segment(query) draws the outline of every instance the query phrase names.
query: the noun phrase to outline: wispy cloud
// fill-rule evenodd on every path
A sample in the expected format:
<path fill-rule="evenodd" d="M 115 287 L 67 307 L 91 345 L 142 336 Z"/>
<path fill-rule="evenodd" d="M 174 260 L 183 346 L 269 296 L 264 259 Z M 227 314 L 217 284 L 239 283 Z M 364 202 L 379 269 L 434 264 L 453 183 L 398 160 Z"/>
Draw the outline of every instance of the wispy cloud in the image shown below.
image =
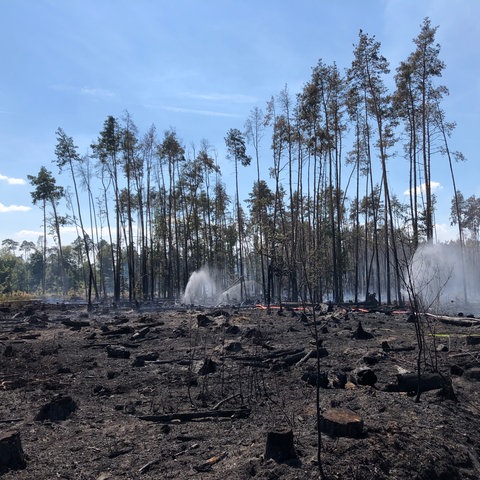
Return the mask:
<path fill-rule="evenodd" d="M 107 89 L 95 87 L 85 86 L 81 87 L 69 85 L 59 84 L 54 84 L 51 88 L 57 91 L 66 92 L 88 96 L 98 98 L 111 98 L 115 97 L 115 93 L 112 91 Z"/>
<path fill-rule="evenodd" d="M 27 206 L 13 205 L 4 205 L 4 204 L 0 202 L 0 213 L 19 212 L 23 212 L 30 211 L 32 207 Z"/>
<path fill-rule="evenodd" d="M 443 186 L 438 182 L 432 181 L 431 183 L 430 181 L 431 192 L 433 193 L 436 191 L 443 189 Z M 426 185 L 427 184 L 423 183 L 421 185 L 417 186 L 416 193 L 418 196 L 426 191 Z M 411 191 L 409 188 L 408 190 L 404 191 L 404 195 L 409 195 Z"/>
<path fill-rule="evenodd" d="M 13 185 L 22 185 L 26 184 L 25 180 L 20 178 L 7 177 L 7 176 L 0 174 L 0 181 L 6 181 L 8 184 Z"/>
<path fill-rule="evenodd" d="M 206 93 L 199 93 L 187 92 L 182 95 L 188 98 L 206 101 L 212 102 L 243 103 L 253 103 L 258 102 L 256 98 L 252 96 L 242 94 L 238 94 Z"/>
<path fill-rule="evenodd" d="M 36 238 L 43 235 L 43 232 L 39 231 L 31 230 L 20 230 L 16 235 L 17 238 L 21 238 L 30 237 Z"/>
<path fill-rule="evenodd" d="M 99 98 L 111 98 L 115 96 L 114 92 L 111 91 L 107 89 L 97 88 L 86 87 L 82 87 L 80 90 L 81 94 Z"/>
<path fill-rule="evenodd" d="M 240 115 L 231 113 L 199 109 L 195 109 L 179 107 L 170 107 L 166 106 L 162 109 L 169 111 L 179 113 L 187 113 L 208 116 L 230 117 L 233 118 L 240 117 Z"/>

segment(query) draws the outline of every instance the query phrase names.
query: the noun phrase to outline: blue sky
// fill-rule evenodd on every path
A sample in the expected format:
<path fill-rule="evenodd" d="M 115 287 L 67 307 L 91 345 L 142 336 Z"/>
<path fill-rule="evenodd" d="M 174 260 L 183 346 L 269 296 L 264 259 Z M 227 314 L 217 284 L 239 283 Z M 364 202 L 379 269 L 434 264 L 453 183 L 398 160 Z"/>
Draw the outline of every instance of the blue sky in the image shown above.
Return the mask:
<path fill-rule="evenodd" d="M 58 170 L 54 164 L 55 130 L 59 127 L 73 137 L 82 155 L 97 137 L 107 116 L 121 117 L 127 109 L 143 134 L 153 122 L 160 134 L 172 126 L 186 146 L 207 139 L 216 149 L 227 185 L 233 179 L 232 166 L 225 158 L 224 136 L 231 127 L 242 129 L 251 109 L 256 106 L 264 108 L 267 100 L 287 86 L 292 95 L 299 92 L 320 58 L 327 64 L 335 61 L 342 70 L 350 66 L 360 29 L 379 40 L 392 70 L 414 50 L 412 39 L 418 35 L 422 21 L 427 15 L 438 28 L 437 37 L 446 66 L 441 82 L 449 88 L 451 94 L 443 103 L 449 121 L 456 121 L 457 127 L 451 139 L 451 148 L 465 154 L 467 162 L 455 165 L 458 188 L 466 195 L 480 195 L 477 149 L 480 121 L 480 26 L 480 2 L 476 0 L 248 0 L 135 0 L 0 0 L 0 57 L 2 61 L 0 80 L 0 240 L 7 238 L 36 241 L 41 232 L 42 218 L 39 208 L 32 205 L 27 175 L 36 175 L 43 164 L 56 175 Z M 440 240 L 448 235 L 450 201 L 453 195 L 447 162 L 433 166 L 432 180 L 438 183 L 437 233 Z M 407 164 L 399 157 L 391 167 L 394 192 L 401 197 L 408 186 Z M 66 185 L 67 177 L 58 177 L 58 184 Z M 245 172 L 250 190 L 252 176 Z"/>

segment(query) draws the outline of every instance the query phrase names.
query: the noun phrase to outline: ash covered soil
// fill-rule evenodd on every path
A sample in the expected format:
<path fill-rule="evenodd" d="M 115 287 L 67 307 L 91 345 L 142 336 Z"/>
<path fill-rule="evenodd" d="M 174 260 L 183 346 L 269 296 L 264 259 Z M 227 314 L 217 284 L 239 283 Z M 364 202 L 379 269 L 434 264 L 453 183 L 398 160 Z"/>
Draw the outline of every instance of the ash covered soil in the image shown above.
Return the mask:
<path fill-rule="evenodd" d="M 326 479 L 480 479 L 480 346 L 475 340 L 480 333 L 479 320 L 430 318 L 431 330 L 426 329 L 426 362 L 436 364 L 447 384 L 436 385 L 437 375 L 416 404 L 414 394 L 399 386 L 399 378 L 415 372 L 418 350 L 413 323 L 408 321 L 408 312 L 362 311 L 347 307 L 314 317 L 292 310 L 234 309 L 165 309 L 160 306 L 86 310 L 84 306 L 36 304 L 3 305 L 0 315 L 0 474 L 4 479 L 253 479 L 300 479 L 319 478 L 315 382 L 320 382 L 319 401 L 321 413 L 347 411 L 359 420 L 352 431 L 322 433 L 322 461 Z M 267 433 L 293 431 L 293 451 L 284 458 L 270 458 L 266 448 Z M 22 443 L 20 452 L 10 452 L 7 442 L 13 438 Z M 320 376 L 315 364 L 318 345 Z M 366 333 L 359 336 L 359 322 Z"/>

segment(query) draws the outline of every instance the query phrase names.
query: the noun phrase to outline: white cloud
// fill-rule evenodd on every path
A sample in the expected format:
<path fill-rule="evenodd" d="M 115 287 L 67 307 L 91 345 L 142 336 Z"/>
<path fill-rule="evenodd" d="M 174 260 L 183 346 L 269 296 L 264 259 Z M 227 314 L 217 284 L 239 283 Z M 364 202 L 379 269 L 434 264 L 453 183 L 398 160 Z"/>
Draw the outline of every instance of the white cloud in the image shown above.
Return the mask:
<path fill-rule="evenodd" d="M 38 237 L 43 235 L 43 232 L 39 231 L 29 230 L 20 230 L 16 235 L 17 238 L 21 238 L 30 237 L 38 238 Z"/>
<path fill-rule="evenodd" d="M 456 240 L 458 239 L 458 227 L 443 223 L 437 223 L 435 226 L 435 232 L 436 240 L 441 243 Z"/>
<path fill-rule="evenodd" d="M 101 88 L 89 87 L 85 86 L 80 88 L 73 86 L 61 84 L 55 84 L 50 87 L 54 90 L 62 92 L 73 93 L 94 97 L 101 98 L 111 98 L 115 96 L 114 92 L 110 90 Z"/>
<path fill-rule="evenodd" d="M 115 96 L 115 95 L 112 91 L 105 89 L 100 88 L 82 87 L 80 90 L 81 93 L 85 95 L 101 98 L 111 98 Z"/>
<path fill-rule="evenodd" d="M 27 206 L 13 205 L 4 205 L 4 204 L 0 202 L 0 213 L 17 212 L 23 212 L 30 211 L 32 207 Z"/>
<path fill-rule="evenodd" d="M 182 95 L 188 98 L 209 101 L 218 102 L 241 103 L 253 103 L 258 102 L 256 98 L 252 96 L 241 94 L 232 94 L 210 93 L 206 94 L 192 93 L 186 93 Z"/>
<path fill-rule="evenodd" d="M 443 187 L 439 182 L 431 181 L 433 182 L 430 182 L 431 193 L 433 193 L 444 188 Z M 426 185 L 427 184 L 423 183 L 421 185 L 417 186 L 417 192 L 416 190 L 417 195 L 419 195 L 426 191 Z M 409 189 L 405 191 L 404 190 L 404 195 L 409 195 L 411 190 Z"/>
<path fill-rule="evenodd" d="M 208 116 L 212 116 L 229 117 L 235 118 L 240 117 L 240 115 L 223 112 L 212 111 L 210 110 L 194 109 L 179 107 L 163 107 L 163 109 L 168 111 L 180 113 L 189 113 Z"/>
<path fill-rule="evenodd" d="M 13 185 L 22 185 L 26 184 L 25 180 L 20 178 L 7 177 L 7 176 L 0 174 L 0 181 L 6 181 L 8 184 Z"/>

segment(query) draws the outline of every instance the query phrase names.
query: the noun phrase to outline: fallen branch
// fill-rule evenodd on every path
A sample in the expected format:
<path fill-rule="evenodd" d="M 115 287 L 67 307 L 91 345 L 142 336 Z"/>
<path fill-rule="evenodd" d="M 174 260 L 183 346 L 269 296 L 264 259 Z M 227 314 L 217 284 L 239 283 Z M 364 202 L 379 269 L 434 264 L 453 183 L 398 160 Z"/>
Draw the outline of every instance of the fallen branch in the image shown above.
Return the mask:
<path fill-rule="evenodd" d="M 240 396 L 239 392 L 238 394 L 234 394 L 228 397 L 223 399 L 216 404 L 213 408 L 213 410 L 217 410 L 225 403 L 235 398 Z"/>
<path fill-rule="evenodd" d="M 211 467 L 223 459 L 227 456 L 227 452 L 224 451 L 218 455 L 212 457 L 201 464 L 193 467 L 197 472 L 207 472 L 211 470 Z"/>
<path fill-rule="evenodd" d="M 480 320 L 472 318 L 466 317 L 454 317 L 437 315 L 426 313 L 425 315 L 430 318 L 435 319 L 445 324 L 457 326 L 469 327 L 477 325 L 480 325 Z"/>
<path fill-rule="evenodd" d="M 147 463 L 141 467 L 138 471 L 143 474 L 144 473 L 146 473 L 150 468 L 151 467 L 161 462 L 163 460 L 161 459 L 156 459 Z"/>
<path fill-rule="evenodd" d="M 139 419 L 152 422 L 163 423 L 171 422 L 173 420 L 188 421 L 213 417 L 247 418 L 251 412 L 251 410 L 247 408 L 240 408 L 242 409 L 226 410 L 215 410 L 192 412 L 183 412 L 161 415 L 152 415 L 140 416 Z"/>

